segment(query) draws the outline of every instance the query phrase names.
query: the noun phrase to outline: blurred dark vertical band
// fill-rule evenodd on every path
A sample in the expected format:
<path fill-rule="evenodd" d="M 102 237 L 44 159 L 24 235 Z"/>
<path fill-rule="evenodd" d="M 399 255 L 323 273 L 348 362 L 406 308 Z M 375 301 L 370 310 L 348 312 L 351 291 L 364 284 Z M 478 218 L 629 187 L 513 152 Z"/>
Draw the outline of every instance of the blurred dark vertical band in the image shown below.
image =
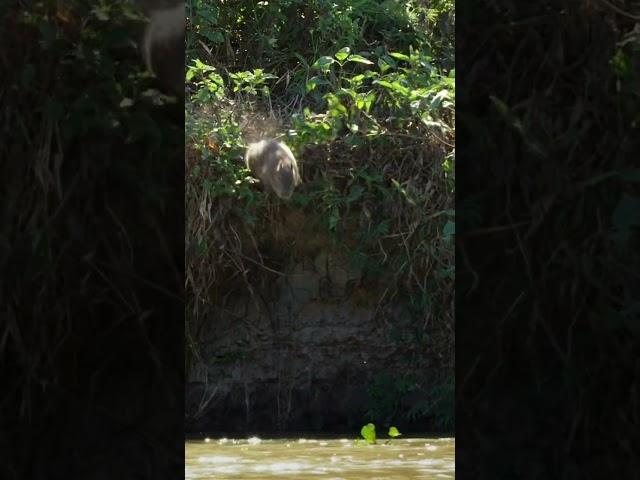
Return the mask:
<path fill-rule="evenodd" d="M 103 3 L 80 0 L 32 2 L 4 1 L 0 15 L 0 296 L 0 479 L 175 479 L 184 476 L 184 113 L 183 100 L 165 94 L 162 79 L 147 73 L 139 46 L 146 24 L 138 4 L 126 1 Z M 173 56 L 182 76 L 185 62 Z"/>
<path fill-rule="evenodd" d="M 568 479 L 637 478 L 640 440 L 640 349 L 638 321 L 640 256 L 638 230 L 640 215 L 638 113 L 640 105 L 640 60 L 637 27 L 640 10 L 629 2 L 596 1 L 522 2 L 503 0 L 495 1 L 457 1 L 457 74 L 456 267 L 456 477 L 463 479 Z"/>

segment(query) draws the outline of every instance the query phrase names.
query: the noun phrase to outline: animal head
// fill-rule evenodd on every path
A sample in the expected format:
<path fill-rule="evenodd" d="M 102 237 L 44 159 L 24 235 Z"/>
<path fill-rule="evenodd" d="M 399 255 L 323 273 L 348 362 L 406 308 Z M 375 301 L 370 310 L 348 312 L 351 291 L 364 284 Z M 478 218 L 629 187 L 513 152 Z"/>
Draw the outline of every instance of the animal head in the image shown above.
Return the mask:
<path fill-rule="evenodd" d="M 298 168 L 297 162 L 292 152 L 284 143 L 273 140 L 262 140 L 262 141 L 250 144 L 247 149 L 245 160 L 248 169 L 261 181 L 264 186 L 272 191 L 280 198 L 286 200 L 290 199 L 296 186 L 302 183 Z"/>
<path fill-rule="evenodd" d="M 143 56 L 147 67 L 157 78 L 166 92 L 184 99 L 185 37 L 186 24 L 185 15 L 185 0 L 136 0 L 149 18 L 149 23 L 146 29 L 142 43 Z"/>

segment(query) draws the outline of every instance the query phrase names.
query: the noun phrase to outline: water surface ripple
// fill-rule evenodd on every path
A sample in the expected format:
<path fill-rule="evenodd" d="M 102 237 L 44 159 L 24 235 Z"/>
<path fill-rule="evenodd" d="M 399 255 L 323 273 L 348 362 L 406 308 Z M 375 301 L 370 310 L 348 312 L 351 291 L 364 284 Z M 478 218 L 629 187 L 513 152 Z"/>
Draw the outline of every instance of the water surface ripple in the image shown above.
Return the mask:
<path fill-rule="evenodd" d="M 226 479 L 313 479 L 352 480 L 455 479 L 454 453 L 456 441 L 452 438 L 397 438 L 386 444 L 381 440 L 375 445 L 356 444 L 353 440 L 341 439 L 328 439 L 264 440 L 255 437 L 248 439 L 208 439 L 200 441 L 187 441 L 185 445 L 185 480 Z"/>

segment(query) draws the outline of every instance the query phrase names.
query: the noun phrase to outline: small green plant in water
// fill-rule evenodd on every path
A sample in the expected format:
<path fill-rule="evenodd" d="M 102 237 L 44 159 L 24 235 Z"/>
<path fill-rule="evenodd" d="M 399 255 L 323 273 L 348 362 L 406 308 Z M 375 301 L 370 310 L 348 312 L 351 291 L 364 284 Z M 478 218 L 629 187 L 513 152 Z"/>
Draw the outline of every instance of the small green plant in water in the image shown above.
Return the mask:
<path fill-rule="evenodd" d="M 362 427 L 360 433 L 366 443 L 370 445 L 376 444 L 376 434 L 375 425 L 372 423 L 368 423 Z M 389 443 L 391 439 L 400 436 L 401 434 L 395 426 L 391 426 L 388 431 L 388 435 L 390 438 L 385 443 L 385 444 Z"/>
<path fill-rule="evenodd" d="M 376 436 L 375 425 L 372 423 L 368 423 L 362 427 L 360 432 L 362 436 L 367 444 L 376 444 Z"/>
<path fill-rule="evenodd" d="M 390 438 L 384 443 L 387 444 L 392 440 L 390 439 L 400 436 L 401 434 L 398 429 L 394 426 L 392 426 L 389 428 L 388 435 Z"/>

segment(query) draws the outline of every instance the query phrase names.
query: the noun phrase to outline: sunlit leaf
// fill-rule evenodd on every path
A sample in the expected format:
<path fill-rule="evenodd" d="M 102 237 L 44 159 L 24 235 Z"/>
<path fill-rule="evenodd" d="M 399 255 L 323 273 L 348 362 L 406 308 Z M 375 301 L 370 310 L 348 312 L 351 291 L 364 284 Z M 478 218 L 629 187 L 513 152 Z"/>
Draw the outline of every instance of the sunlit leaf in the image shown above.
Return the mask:
<path fill-rule="evenodd" d="M 350 52 L 350 48 L 348 47 L 344 47 L 335 54 L 335 58 L 339 61 L 341 62 L 345 60 L 349 56 Z"/>
<path fill-rule="evenodd" d="M 378 61 L 378 65 L 382 73 L 383 72 L 384 73 L 391 68 L 391 67 L 386 61 L 381 58 L 379 58 Z"/>
<path fill-rule="evenodd" d="M 377 84 L 378 84 L 390 90 L 395 91 L 404 95 L 408 95 L 409 91 L 408 89 L 397 82 L 392 83 L 385 80 L 377 80 L 373 82 Z"/>
<path fill-rule="evenodd" d="M 347 60 L 347 62 L 352 62 L 366 64 L 373 64 L 373 62 L 359 55 L 353 54 L 354 55 L 349 56 Z"/>
<path fill-rule="evenodd" d="M 389 54 L 389 55 L 397 59 L 406 61 L 410 61 L 410 57 L 404 54 L 396 52 L 393 52 Z"/>
<path fill-rule="evenodd" d="M 375 444 L 376 442 L 376 437 L 375 426 L 373 423 L 369 423 L 362 427 L 360 432 L 365 441 L 369 444 Z"/>
<path fill-rule="evenodd" d="M 335 63 L 336 60 L 334 58 L 327 56 L 322 56 L 312 65 L 312 69 L 313 68 L 319 69 L 327 72 L 330 67 L 331 64 Z"/>
<path fill-rule="evenodd" d="M 364 79 L 365 79 L 365 75 L 361 74 L 360 74 L 351 78 L 347 78 L 346 80 L 353 85 L 357 85 L 361 84 Z"/>
<path fill-rule="evenodd" d="M 445 89 L 438 92 L 431 101 L 430 104 L 431 109 L 436 110 L 440 108 L 444 99 L 448 97 L 449 93 L 449 91 Z"/>
<path fill-rule="evenodd" d="M 388 435 L 389 436 L 393 438 L 401 435 L 401 434 L 398 429 L 394 426 L 392 426 L 389 428 Z"/>
<path fill-rule="evenodd" d="M 319 83 L 317 78 L 313 78 L 306 82 L 305 87 L 307 92 L 311 92 L 311 91 L 315 90 L 315 89 Z"/>

